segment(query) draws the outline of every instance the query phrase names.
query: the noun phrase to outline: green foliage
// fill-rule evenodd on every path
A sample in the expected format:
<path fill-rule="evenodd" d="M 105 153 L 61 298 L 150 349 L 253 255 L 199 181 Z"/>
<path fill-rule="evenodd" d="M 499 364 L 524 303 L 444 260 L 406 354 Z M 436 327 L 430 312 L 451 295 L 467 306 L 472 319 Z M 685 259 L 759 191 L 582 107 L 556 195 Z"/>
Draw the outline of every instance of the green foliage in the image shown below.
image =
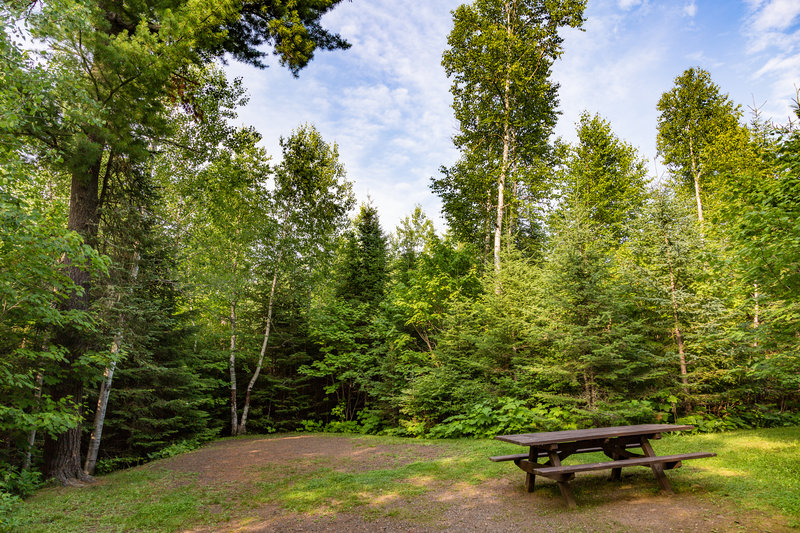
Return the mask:
<path fill-rule="evenodd" d="M 380 226 L 377 210 L 371 205 L 361 205 L 361 209 L 354 223 L 354 230 L 347 236 L 344 252 L 343 264 L 341 265 L 342 281 L 337 291 L 338 296 L 350 301 L 363 303 L 373 307 L 378 305 L 384 297 L 388 281 L 388 245 L 387 240 Z"/>
<path fill-rule="evenodd" d="M 572 429 L 578 426 L 580 420 L 573 411 L 556 406 L 540 405 L 528 407 L 524 401 L 503 396 L 495 401 L 481 402 L 470 406 L 464 414 L 450 417 L 430 429 L 425 436 L 436 438 L 480 437 L 484 438 L 502 434 L 523 433 Z"/>
<path fill-rule="evenodd" d="M 628 222 L 638 214 L 645 201 L 645 181 L 646 171 L 645 164 L 634 147 L 620 140 L 613 134 L 610 124 L 598 115 L 592 116 L 585 112 L 581 115 L 578 125 L 578 143 L 568 154 L 561 188 L 564 201 L 571 209 L 580 208 L 585 209 L 586 215 L 604 237 L 617 245 L 628 237 Z"/>
<path fill-rule="evenodd" d="M 710 157 L 713 152 L 712 146 L 717 142 L 718 137 L 728 134 L 739 127 L 738 121 L 741 115 L 740 107 L 734 104 L 711 79 L 708 72 L 699 68 L 690 68 L 675 79 L 675 87 L 663 94 L 656 107 L 659 111 L 657 145 L 660 154 L 681 188 L 696 195 L 698 204 L 698 216 L 702 218 L 701 204 L 707 195 L 713 195 L 715 191 L 708 191 L 705 183 L 714 165 Z"/>
<path fill-rule="evenodd" d="M 557 118 L 557 84 L 550 79 L 552 64 L 563 52 L 560 28 L 581 28 L 586 3 L 582 0 L 561 0 L 550 2 L 535 0 L 479 0 L 459 7 L 453 11 L 453 26 L 442 61 L 446 73 L 452 80 L 453 109 L 460 128 L 453 142 L 462 152 L 462 158 L 450 169 L 443 168 L 444 177 L 433 182 L 433 189 L 442 196 L 445 216 L 457 236 L 478 247 L 487 242 L 484 251 L 488 256 L 490 236 L 501 230 L 510 236 L 519 232 L 535 239 L 538 220 L 537 203 L 545 199 L 546 163 L 552 152 L 548 142 Z M 500 260 L 495 242 L 495 264 Z"/>

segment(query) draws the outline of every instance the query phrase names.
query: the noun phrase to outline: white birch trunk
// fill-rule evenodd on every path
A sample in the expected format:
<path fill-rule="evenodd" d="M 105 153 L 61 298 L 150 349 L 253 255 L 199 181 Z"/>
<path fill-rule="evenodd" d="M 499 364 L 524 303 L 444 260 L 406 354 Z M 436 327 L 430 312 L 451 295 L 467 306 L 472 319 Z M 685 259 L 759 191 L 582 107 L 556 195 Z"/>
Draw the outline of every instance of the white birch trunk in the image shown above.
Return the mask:
<path fill-rule="evenodd" d="M 693 143 L 691 137 L 689 137 L 690 158 L 691 162 L 695 191 L 696 202 L 697 204 L 698 218 L 702 228 L 704 222 L 703 209 L 701 198 L 700 177 L 700 171 L 698 170 L 696 160 L 693 149 Z"/>
<path fill-rule="evenodd" d="M 23 470 L 27 470 L 31 467 L 32 451 L 35 441 L 37 431 L 34 427 L 28 434 L 27 447 Z M 42 397 L 43 373 L 37 373 L 36 381 L 35 396 L 37 406 Z"/>
<path fill-rule="evenodd" d="M 93 475 L 96 465 L 102 434 L 109 396 L 111 389 L 113 377 L 116 365 L 116 359 L 119 353 L 121 344 L 123 339 L 121 330 L 114 335 L 111 351 L 113 360 L 109 366 L 105 369 L 103 381 L 102 381 L 95 413 L 94 423 L 83 471 L 88 475 Z"/>
<path fill-rule="evenodd" d="M 123 340 L 123 335 L 121 327 L 124 322 L 123 317 L 120 320 L 120 330 L 115 334 L 111 347 L 112 359 L 111 364 L 104 370 L 104 377 L 98 398 L 98 402 L 95 414 L 93 429 L 90 439 L 89 447 L 84 465 L 84 473 L 91 476 L 94 472 L 98 455 L 107 408 L 108 401 L 112 385 L 112 381 L 121 347 Z M 138 277 L 140 256 L 138 252 L 134 251 L 133 258 L 133 263 L 131 267 L 131 280 L 135 282 Z"/>
<path fill-rule="evenodd" d="M 230 340 L 229 364 L 231 400 L 230 404 L 231 422 L 231 435 L 235 436 L 239 434 L 238 425 L 237 390 L 237 384 L 235 364 L 236 362 L 236 301 L 231 302 L 230 315 L 230 329 L 231 333 Z"/>
<path fill-rule="evenodd" d="M 674 334 L 678 350 L 681 378 L 684 393 L 688 394 L 688 376 L 683 337 L 678 317 L 678 310 L 677 293 L 674 273 L 671 255 L 669 251 L 669 239 L 665 236 L 665 242 L 667 246 L 667 255 L 670 277 L 670 291 L 674 323 Z"/>
<path fill-rule="evenodd" d="M 502 232 L 503 216 L 505 207 L 504 202 L 504 192 L 509 164 L 509 151 L 511 139 L 510 110 L 510 67 L 507 65 L 505 74 L 503 102 L 503 146 L 501 167 L 498 179 L 498 195 L 497 212 L 494 237 L 494 260 L 495 274 L 499 275 L 501 267 L 501 261 L 500 257 L 501 251 Z M 511 21 L 511 8 L 510 3 L 506 2 L 506 13 L 507 35 L 511 36 L 512 32 Z M 495 292 L 499 295 L 501 288 L 498 275 L 495 283 Z"/>
<path fill-rule="evenodd" d="M 753 325 L 754 329 L 758 329 L 760 325 L 760 320 L 759 297 L 759 287 L 758 283 L 754 283 L 754 312 Z M 758 347 L 758 341 L 756 340 L 753 344 L 754 347 Z"/>
<path fill-rule="evenodd" d="M 268 312 L 263 341 L 258 362 L 255 371 L 248 384 L 241 420 L 239 424 L 238 433 L 241 435 L 246 433 L 246 426 L 249 409 L 251 392 L 260 373 L 263 363 L 270 334 L 274 297 L 277 279 L 277 270 L 273 276 L 272 284 L 268 302 Z"/>

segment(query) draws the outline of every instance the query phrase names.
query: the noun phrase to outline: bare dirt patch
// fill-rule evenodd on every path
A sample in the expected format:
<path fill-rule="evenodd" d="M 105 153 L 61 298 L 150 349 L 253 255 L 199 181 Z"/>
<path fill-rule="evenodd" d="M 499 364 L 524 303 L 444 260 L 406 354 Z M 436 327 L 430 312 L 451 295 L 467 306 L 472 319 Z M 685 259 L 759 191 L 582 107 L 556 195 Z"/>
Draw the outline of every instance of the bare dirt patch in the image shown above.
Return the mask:
<path fill-rule="evenodd" d="M 267 467 L 290 464 L 307 468 L 320 465 L 343 471 L 356 471 L 395 467 L 421 460 L 440 458 L 447 451 L 435 446 L 395 444 L 377 445 L 364 439 L 347 437 L 300 435 L 281 437 L 259 437 L 219 441 L 190 453 L 181 455 L 153 466 L 179 472 L 195 472 L 199 474 L 199 481 L 204 483 L 225 482 L 251 482 Z"/>
<path fill-rule="evenodd" d="M 697 495 L 685 490 L 673 495 L 656 494 L 654 480 L 643 473 L 626 476 L 621 482 L 609 483 L 602 474 L 580 476 L 573 485 L 579 505 L 574 511 L 565 509 L 555 484 L 546 480 L 538 484 L 535 493 L 524 492 L 522 472 L 510 465 L 507 473 L 479 484 L 452 483 L 421 479 L 416 483 L 429 483 L 423 496 L 382 499 L 377 494 L 369 504 L 348 512 L 325 511 L 321 514 L 292 513 L 273 503 L 247 510 L 244 517 L 217 527 L 188 530 L 196 533 L 217 531 L 236 532 L 411 532 L 422 533 L 448 531 L 472 532 L 539 531 L 566 532 L 590 531 L 693 532 L 792 532 L 781 518 L 736 508 L 731 502 Z M 345 472 L 357 472 L 394 468 L 417 461 L 446 458 L 452 451 L 446 446 L 415 444 L 379 444 L 375 441 L 352 437 L 302 435 L 298 436 L 251 438 L 218 442 L 191 453 L 151 465 L 179 473 L 198 473 L 198 482 L 210 485 L 235 483 L 240 493 L 255 490 L 256 485 L 267 478 L 291 476 L 292 468 L 311 469 L 323 467 Z"/>

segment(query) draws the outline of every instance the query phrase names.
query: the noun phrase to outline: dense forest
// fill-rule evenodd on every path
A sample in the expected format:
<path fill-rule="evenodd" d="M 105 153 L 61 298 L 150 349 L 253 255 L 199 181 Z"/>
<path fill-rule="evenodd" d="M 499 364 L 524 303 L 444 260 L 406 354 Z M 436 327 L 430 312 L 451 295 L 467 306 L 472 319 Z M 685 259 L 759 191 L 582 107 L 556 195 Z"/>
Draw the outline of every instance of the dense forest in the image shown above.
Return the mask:
<path fill-rule="evenodd" d="M 647 422 L 687 421 L 706 431 L 800 423 L 800 132 L 792 121 L 776 125 L 734 102 L 701 66 L 679 73 L 658 101 L 657 143 L 665 174 L 653 177 L 636 148 L 618 137 L 602 114 L 583 113 L 572 145 L 554 137 L 559 90 L 550 73 L 564 50 L 560 29 L 584 24 L 584 0 L 477 0 L 456 9 L 442 64 L 450 80 L 460 158 L 431 179 L 431 191 L 441 198 L 448 230 L 439 234 L 420 207 L 393 229 L 382 227 L 376 206 L 357 203 L 333 138 L 324 140 L 313 124 L 300 124 L 280 140 L 282 154 L 267 154 L 258 131 L 232 125 L 248 94 L 239 80 L 226 79 L 221 61 L 241 61 L 257 66 L 273 51 L 283 66 L 298 76 L 317 50 L 346 50 L 346 39 L 321 27 L 320 18 L 341 0 L 254 0 L 243 2 L 47 0 L 3 3 L 0 46 L 0 506 L 51 478 L 66 485 L 87 482 L 90 476 L 186 450 L 217 436 L 317 430 L 437 437 L 457 437 Z"/>

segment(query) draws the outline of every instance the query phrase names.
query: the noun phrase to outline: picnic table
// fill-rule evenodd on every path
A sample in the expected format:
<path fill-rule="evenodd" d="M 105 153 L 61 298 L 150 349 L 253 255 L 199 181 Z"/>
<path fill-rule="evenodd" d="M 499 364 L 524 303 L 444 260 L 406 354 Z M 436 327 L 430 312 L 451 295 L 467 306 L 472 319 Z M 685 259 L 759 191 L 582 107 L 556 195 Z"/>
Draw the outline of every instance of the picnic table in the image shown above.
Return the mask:
<path fill-rule="evenodd" d="M 525 486 L 528 493 L 533 491 L 537 475 L 555 480 L 568 507 L 575 507 L 576 505 L 569 483 L 575 477 L 575 473 L 611 469 L 610 480 L 620 480 L 622 467 L 643 466 L 651 468 L 661 489 L 669 493 L 673 492 L 664 471 L 680 467 L 682 460 L 713 457 L 715 453 L 699 452 L 660 456 L 656 455 L 649 440 L 659 439 L 662 433 L 694 429 L 694 425 L 655 424 L 636 425 L 496 436 L 498 440 L 529 447 L 528 453 L 489 457 L 493 462 L 512 461 L 525 472 Z M 612 460 L 596 463 L 562 465 L 562 461 L 571 454 L 602 452 Z M 539 458 L 546 458 L 545 462 L 539 463 Z M 632 449 L 642 452 L 636 454 Z"/>

